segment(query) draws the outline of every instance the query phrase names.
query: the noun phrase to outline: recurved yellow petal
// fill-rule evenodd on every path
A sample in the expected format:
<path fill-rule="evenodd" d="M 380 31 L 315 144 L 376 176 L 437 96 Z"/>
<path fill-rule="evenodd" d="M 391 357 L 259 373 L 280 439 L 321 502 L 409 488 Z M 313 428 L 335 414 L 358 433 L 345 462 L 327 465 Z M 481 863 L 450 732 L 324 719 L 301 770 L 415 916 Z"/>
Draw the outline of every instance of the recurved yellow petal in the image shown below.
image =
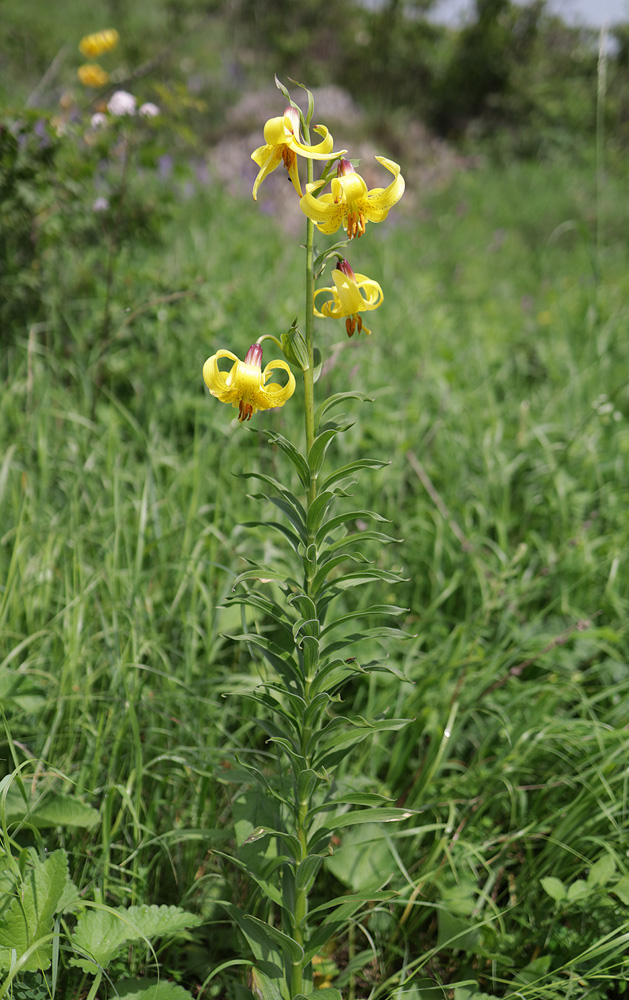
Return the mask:
<path fill-rule="evenodd" d="M 316 197 L 319 187 L 316 183 L 307 185 L 306 194 L 302 196 L 300 203 L 302 210 L 317 226 L 322 233 L 331 234 L 337 231 L 341 225 L 345 228 L 349 239 L 360 237 L 365 232 L 366 221 L 381 222 L 386 218 L 390 209 L 398 202 L 404 193 L 405 185 L 398 163 L 383 157 L 376 157 L 377 161 L 393 174 L 394 178 L 386 188 L 379 187 L 369 190 L 363 178 L 356 172 L 348 161 L 341 160 L 337 174 L 331 181 L 331 192 Z"/>
<path fill-rule="evenodd" d="M 248 351 L 244 361 L 240 361 L 231 351 L 220 350 L 206 361 L 203 368 L 203 378 L 211 394 L 222 402 L 239 407 L 239 421 L 249 420 L 256 411 L 282 406 L 291 397 L 295 390 L 295 379 L 287 363 L 281 359 L 269 362 L 262 373 L 261 367 L 262 347 L 255 343 Z M 267 379 L 275 369 L 281 369 L 287 372 L 288 378 L 286 385 L 275 383 L 266 384 Z M 218 367 L 218 361 L 222 358 L 228 358 L 234 362 L 229 372 L 223 371 Z"/>
<path fill-rule="evenodd" d="M 372 311 L 381 305 L 384 297 L 383 292 L 378 282 L 360 273 L 354 273 L 348 262 L 344 260 L 332 272 L 334 287 L 316 289 L 314 299 L 315 305 L 314 314 L 322 318 L 346 318 L 347 335 L 352 336 L 357 326 L 359 333 L 362 329 L 367 335 L 371 332 L 363 325 L 360 313 L 366 311 Z M 331 296 L 319 309 L 315 306 L 319 295 L 327 295 Z"/>
<path fill-rule="evenodd" d="M 260 169 L 253 186 L 253 199 L 257 200 L 257 192 L 264 179 L 283 161 L 287 169 L 294 187 L 301 198 L 302 193 L 299 179 L 297 155 L 316 160 L 326 160 L 345 154 L 345 150 L 334 153 L 333 148 L 333 139 L 326 126 L 317 126 L 313 129 L 322 137 L 322 141 L 314 145 L 301 142 L 300 135 L 299 116 L 294 108 L 288 107 L 283 115 L 269 119 L 264 126 L 264 135 L 265 145 L 259 147 L 253 152 L 251 157 Z"/>

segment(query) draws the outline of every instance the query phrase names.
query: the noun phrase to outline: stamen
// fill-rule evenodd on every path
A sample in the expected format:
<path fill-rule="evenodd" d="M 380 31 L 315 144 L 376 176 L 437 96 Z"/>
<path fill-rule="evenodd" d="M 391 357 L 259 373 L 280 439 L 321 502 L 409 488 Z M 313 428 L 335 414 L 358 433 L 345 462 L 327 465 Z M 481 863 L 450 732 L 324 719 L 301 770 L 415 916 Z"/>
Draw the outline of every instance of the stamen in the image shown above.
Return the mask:
<path fill-rule="evenodd" d="M 346 219 L 346 227 L 348 239 L 358 238 L 365 233 L 365 223 L 364 212 L 361 211 L 349 210 Z"/>
<path fill-rule="evenodd" d="M 282 158 L 284 163 L 287 170 L 290 171 L 295 164 L 297 159 L 297 155 L 294 151 L 290 150 L 286 144 L 282 150 Z"/>

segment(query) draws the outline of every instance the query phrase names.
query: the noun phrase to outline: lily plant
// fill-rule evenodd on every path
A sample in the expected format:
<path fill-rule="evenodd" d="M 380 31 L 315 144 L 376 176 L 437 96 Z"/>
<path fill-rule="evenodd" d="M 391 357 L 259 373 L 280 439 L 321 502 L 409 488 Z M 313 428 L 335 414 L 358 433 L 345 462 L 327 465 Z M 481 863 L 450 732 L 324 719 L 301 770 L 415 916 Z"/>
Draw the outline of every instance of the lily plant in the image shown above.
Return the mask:
<path fill-rule="evenodd" d="M 232 639 L 246 644 L 258 669 L 250 694 L 265 743 L 263 752 L 234 756 L 244 781 L 243 802 L 252 787 L 266 802 L 262 826 L 252 816 L 248 834 L 229 861 L 247 874 L 253 889 L 248 906 L 225 899 L 221 904 L 245 937 L 250 953 L 248 987 L 256 1000 L 291 1000 L 312 994 L 318 984 L 316 972 L 368 903 L 393 897 L 386 888 L 321 900 L 319 874 L 344 830 L 355 825 L 398 822 L 410 816 L 375 790 L 350 790 L 340 779 L 340 767 L 350 751 L 379 732 L 400 730 L 409 721 L 388 716 L 371 719 L 355 716 L 342 699 L 349 683 L 374 671 L 398 672 L 387 659 L 358 662 L 360 646 L 406 635 L 390 621 L 407 610 L 382 602 L 355 609 L 350 597 L 366 586 L 396 584 L 398 574 L 375 566 L 364 552 L 370 544 L 379 549 L 392 539 L 377 527 L 383 517 L 358 505 L 346 506 L 358 473 L 382 468 L 388 463 L 366 456 L 332 469 L 326 466 L 327 447 L 354 422 L 338 411 L 345 403 L 365 400 L 359 391 L 343 391 L 319 400 L 314 397 L 324 353 L 315 343 L 315 320 L 345 320 L 346 334 L 369 333 L 360 314 L 381 308 L 385 296 L 378 282 L 355 270 L 344 255 L 348 246 L 365 234 L 367 223 L 381 223 L 404 194 L 404 182 L 399 165 L 381 155 L 375 159 L 394 177 L 386 187 L 370 189 L 323 124 L 313 126 L 314 99 L 308 90 L 305 113 L 276 79 L 286 103 L 284 113 L 265 122 L 264 143 L 251 154 L 259 170 L 253 186 L 254 201 L 269 174 L 282 165 L 291 181 L 286 196 L 298 197 L 305 220 L 303 333 L 297 323 L 279 336 L 266 332 L 251 347 L 246 343 L 216 350 L 203 367 L 203 377 L 212 398 L 238 408 L 238 423 L 249 422 L 258 411 L 269 410 L 261 434 L 287 462 L 282 480 L 265 472 L 245 473 L 263 487 L 255 497 L 279 513 L 280 521 L 264 514 L 253 523 L 278 534 L 277 556 L 269 566 L 253 560 L 235 579 L 229 603 L 247 608 L 247 627 Z M 272 428 L 276 411 L 288 403 L 303 406 L 304 436 L 296 443 Z M 314 243 L 315 226 L 323 235 L 345 230 L 345 240 L 316 254 Z M 316 992 L 320 1000 L 341 1000 L 332 975 Z M 262 367 L 263 342 L 271 340 L 284 355 Z M 315 281 L 330 264 L 333 285 L 315 289 Z M 294 370 L 300 375 L 304 393 L 297 393 Z M 305 195 L 299 173 L 305 168 Z M 323 169 L 314 179 L 315 162 Z M 315 890 L 319 903 L 310 905 Z M 311 143 L 313 131 L 321 141 Z"/>

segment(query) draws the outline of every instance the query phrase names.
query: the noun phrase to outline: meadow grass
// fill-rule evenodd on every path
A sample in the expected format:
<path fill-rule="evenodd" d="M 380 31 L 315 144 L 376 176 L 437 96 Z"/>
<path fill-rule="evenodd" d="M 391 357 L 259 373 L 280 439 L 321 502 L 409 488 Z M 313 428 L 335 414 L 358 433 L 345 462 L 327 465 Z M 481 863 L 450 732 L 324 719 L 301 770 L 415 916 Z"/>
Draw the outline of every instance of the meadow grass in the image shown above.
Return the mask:
<path fill-rule="evenodd" d="M 352 789 L 375 788 L 416 813 L 395 835 L 379 826 L 346 833 L 328 864 L 320 896 L 387 884 L 398 894 L 390 904 L 378 904 L 336 943 L 334 975 L 348 994 L 434 996 L 479 997 L 617 997 L 626 996 L 627 884 L 627 608 L 629 396 L 625 346 L 629 293 L 625 176 L 608 175 L 595 218 L 594 179 L 589 165 L 560 162 L 461 171 L 439 192 L 413 192 L 411 207 L 370 234 L 359 265 L 387 288 L 385 305 L 372 317 L 373 336 L 346 339 L 342 323 L 319 323 L 319 336 L 330 352 L 320 394 L 358 388 L 372 401 L 349 404 L 356 425 L 333 447 L 335 456 L 384 458 L 391 466 L 362 476 L 355 490 L 361 505 L 387 516 L 399 544 L 376 554 L 381 567 L 401 569 L 406 582 L 378 587 L 376 602 L 407 606 L 408 640 L 383 650 L 408 681 L 377 674 L 349 689 L 354 709 L 370 718 L 388 710 L 411 721 L 403 734 L 381 736 L 346 760 L 338 779 Z M 283 462 L 202 388 L 201 365 L 220 346 L 242 353 L 262 332 L 282 333 L 299 311 L 301 265 L 280 224 L 215 187 L 201 188 L 178 204 L 154 244 L 122 246 L 116 265 L 109 335 L 103 343 L 104 249 L 93 246 L 87 259 L 66 247 L 41 323 L 15 331 L 3 351 L 0 405 L 0 671 L 6 772 L 19 768 L 31 795 L 66 786 L 101 811 L 95 831 L 22 832 L 22 841 L 69 849 L 80 890 L 112 903 L 184 903 L 207 920 L 188 942 L 160 955 L 163 969 L 189 986 L 207 981 L 206 996 L 233 992 L 240 968 L 214 976 L 217 967 L 246 953 L 214 900 L 229 893 L 263 916 L 266 904 L 220 856 L 253 806 L 233 751 L 262 746 L 247 696 L 259 678 L 248 652 L 225 636 L 241 627 L 239 612 L 220 608 L 250 552 L 272 553 L 278 539 L 241 523 L 269 516 L 237 473 Z M 299 436 L 298 407 L 255 416 L 256 424 Z M 367 660 L 384 652 L 374 639 L 346 651 Z M 143 947 L 131 952 L 132 973 L 152 964 Z M 76 292 L 79 269 L 89 272 L 85 295 Z M 358 604 L 375 600 L 367 586 Z"/>

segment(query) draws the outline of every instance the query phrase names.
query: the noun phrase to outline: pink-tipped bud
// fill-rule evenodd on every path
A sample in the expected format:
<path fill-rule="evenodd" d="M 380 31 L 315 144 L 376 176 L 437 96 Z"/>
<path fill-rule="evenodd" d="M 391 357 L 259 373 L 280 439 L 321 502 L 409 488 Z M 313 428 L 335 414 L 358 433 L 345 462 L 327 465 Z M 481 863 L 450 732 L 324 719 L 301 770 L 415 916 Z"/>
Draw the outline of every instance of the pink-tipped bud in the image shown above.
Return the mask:
<path fill-rule="evenodd" d="M 341 177 L 356 171 L 355 170 L 354 167 L 350 161 L 342 157 L 337 166 L 337 176 Z"/>
<path fill-rule="evenodd" d="M 261 344 L 255 343 L 248 350 L 245 356 L 244 362 L 245 364 L 261 368 L 262 355 L 263 351 Z"/>
<path fill-rule="evenodd" d="M 288 117 L 291 123 L 292 131 L 295 137 L 299 140 L 300 130 L 300 116 L 298 110 L 292 106 L 288 106 L 284 112 L 284 118 Z"/>
<path fill-rule="evenodd" d="M 342 259 L 336 263 L 335 268 L 339 270 L 346 276 L 351 279 L 355 281 L 355 275 L 351 266 L 346 259 Z"/>

